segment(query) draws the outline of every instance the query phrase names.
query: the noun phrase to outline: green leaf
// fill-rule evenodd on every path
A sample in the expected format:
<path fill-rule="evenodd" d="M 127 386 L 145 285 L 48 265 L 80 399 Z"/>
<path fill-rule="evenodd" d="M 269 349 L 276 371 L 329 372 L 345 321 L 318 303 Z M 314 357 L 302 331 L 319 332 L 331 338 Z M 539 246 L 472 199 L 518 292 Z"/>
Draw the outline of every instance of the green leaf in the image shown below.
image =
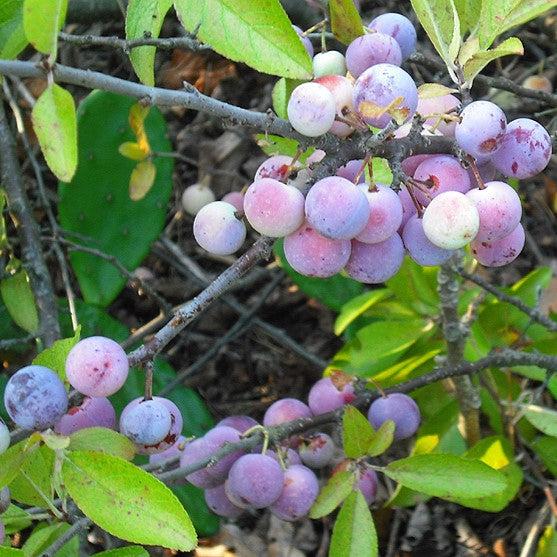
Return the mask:
<path fill-rule="evenodd" d="M 36 444 L 39 440 L 34 437 L 31 441 L 25 440 L 11 446 L 4 454 L 0 455 L 0 489 L 11 483 L 18 473 L 22 465 L 29 453 L 37 448 Z"/>
<path fill-rule="evenodd" d="M 301 290 L 309 296 L 317 299 L 335 311 L 339 311 L 346 302 L 363 291 L 363 285 L 354 280 L 339 274 L 326 279 L 307 277 L 298 273 L 289 265 L 284 256 L 283 243 L 282 239 L 275 241 L 274 248 L 275 255 L 279 258 L 280 264 L 283 269 L 293 281 L 298 285 Z"/>
<path fill-rule="evenodd" d="M 347 458 L 359 458 L 366 455 L 374 437 L 374 430 L 366 417 L 357 409 L 350 405 L 346 405 L 343 415 L 343 447 Z"/>
<path fill-rule="evenodd" d="M 520 40 L 515 37 L 510 37 L 494 48 L 489 50 L 482 50 L 474 54 L 468 59 L 464 65 L 464 77 L 466 82 L 471 84 L 473 80 L 481 71 L 484 67 L 492 61 L 498 58 L 509 55 L 520 55 L 524 54 L 523 46 Z"/>
<path fill-rule="evenodd" d="M 471 31 L 479 22 L 482 0 L 454 0 L 455 6 L 459 16 L 461 30 L 461 34 L 464 35 L 467 31 Z"/>
<path fill-rule="evenodd" d="M 54 174 L 62 181 L 69 182 L 75 174 L 78 160 L 77 131 L 77 126 L 75 105 L 72 94 L 53 82 L 40 96 L 32 110 L 32 118 L 33 126 L 47 164 Z"/>
<path fill-rule="evenodd" d="M 165 17 L 172 4 L 173 0 L 130 0 L 127 8 L 125 28 L 127 40 L 144 38 L 146 36 L 158 38 Z M 154 46 L 142 46 L 131 50 L 130 59 L 133 67 L 138 77 L 145 85 L 153 86 L 155 82 L 154 75 L 154 64 L 156 49 Z"/>
<path fill-rule="evenodd" d="M 329 0 L 329 6 L 331 29 L 336 38 L 341 42 L 347 45 L 351 43 L 356 38 L 364 34 L 364 30 L 363 23 L 355 4 L 352 0 Z"/>
<path fill-rule="evenodd" d="M 148 552 L 144 548 L 137 546 L 130 546 L 104 551 L 96 554 L 97 556 L 112 557 L 149 557 Z"/>
<path fill-rule="evenodd" d="M 81 451 L 88 450 L 97 451 L 119 457 L 126 460 L 132 460 L 135 455 L 135 446 L 128 438 L 110 429 L 99 427 L 93 427 L 80 430 L 70 435 L 69 451 Z"/>
<path fill-rule="evenodd" d="M 0 58 L 9 59 L 15 58 L 27 45 L 27 41 L 23 26 L 23 0 L 4 0 L 0 5 Z"/>
<path fill-rule="evenodd" d="M 54 468 L 54 452 L 48 447 L 44 445 L 28 452 L 18 474 L 10 484 L 10 490 L 12 498 L 18 502 L 32 506 L 38 506 L 45 507 L 48 502 L 53 500 L 53 491 L 51 481 Z"/>
<path fill-rule="evenodd" d="M 5 527 L 5 531 L 8 535 L 25 529 L 32 524 L 32 519 L 30 514 L 24 510 L 12 504 L 8 508 L 2 515 L 2 521 Z"/>
<path fill-rule="evenodd" d="M 44 0 L 24 0 L 23 23 L 26 36 L 29 42 L 33 45 L 35 49 L 45 54 L 50 54 L 55 60 L 57 48 L 57 36 L 64 23 L 66 15 L 68 0 L 50 0 L 45 2 Z"/>
<path fill-rule="evenodd" d="M 7 310 L 14 322 L 20 327 L 28 332 L 33 333 L 37 331 L 39 324 L 38 314 L 33 293 L 30 286 L 28 276 L 25 270 L 22 269 L 14 274 L 5 278 L 0 281 L 0 292 Z"/>
<path fill-rule="evenodd" d="M 537 454 L 554 477 L 557 477 L 557 439 L 549 436 L 541 436 L 532 443 L 532 447 Z"/>
<path fill-rule="evenodd" d="M 110 455 L 89 451 L 78 451 L 69 453 L 62 469 L 63 482 L 69 494 L 84 514 L 109 533 L 128 541 L 149 545 L 160 545 L 171 549 L 190 551 L 196 546 L 196 534 L 187 514 L 178 500 L 168 487 L 151 475 L 126 461 Z"/>
<path fill-rule="evenodd" d="M 80 336 L 81 326 L 78 326 L 73 337 L 67 338 L 55 341 L 53 345 L 39 353 L 33 360 L 33 364 L 45 366 L 55 371 L 64 382 L 66 380 L 65 361 L 69 352 L 80 340 Z"/>
<path fill-rule="evenodd" d="M 0 557 L 14 557 L 21 556 L 25 557 L 24 553 L 21 550 L 13 548 L 4 547 L 0 547 Z"/>
<path fill-rule="evenodd" d="M 368 506 L 361 492 L 357 489 L 348 496 L 343 505 L 334 524 L 329 553 L 329 557 L 376 557 L 378 553 L 378 541 L 374 523 Z"/>
<path fill-rule="evenodd" d="M 187 0 L 174 0 L 174 5 L 179 18 L 186 29 L 191 32 L 197 29 L 197 36 L 220 54 L 234 61 L 243 62 L 261 72 L 294 79 L 312 79 L 312 66 L 310 58 L 292 26 L 279 0 L 258 0 L 257 5 L 251 0 L 198 0 L 194 2 Z"/>
<path fill-rule="evenodd" d="M 504 475 L 479 460 L 471 460 L 448 454 L 422 454 L 391 462 L 383 471 L 389 477 L 405 486 L 428 495 L 442 498 L 449 501 L 458 502 L 462 500 L 468 500 L 472 497 L 478 498 L 491 496 L 502 493 L 507 487 L 507 482 Z"/>
<path fill-rule="evenodd" d="M 522 483 L 523 477 L 522 469 L 515 463 L 513 449 L 509 441 L 504 436 L 493 436 L 481 440 L 464 455 L 465 458 L 478 459 L 485 463 L 492 468 L 501 472 L 505 475 L 507 482 L 507 488 L 501 493 L 487 497 L 483 497 L 476 499 L 460 500 L 459 503 L 469 507 L 491 512 L 498 512 L 504 509 L 515 498 Z"/>
<path fill-rule="evenodd" d="M 39 557 L 44 554 L 44 551 L 70 528 L 70 524 L 60 522 L 48 525 L 40 524 L 35 528 L 30 536 L 22 547 L 25 557 Z M 57 551 L 55 555 L 57 557 L 76 555 L 79 553 L 79 538 L 75 535 Z"/>
<path fill-rule="evenodd" d="M 220 518 L 209 509 L 206 503 L 203 490 L 188 483 L 183 485 L 170 487 L 187 511 L 197 532 L 199 537 L 209 537 L 214 535 L 219 531 L 220 525 Z"/>
<path fill-rule="evenodd" d="M 377 289 L 365 292 L 362 294 L 353 298 L 343 305 L 339 314 L 336 319 L 334 331 L 336 335 L 341 335 L 349 325 L 370 308 L 390 295 L 389 289 Z"/>
<path fill-rule="evenodd" d="M 287 106 L 293 90 L 304 81 L 294 79 L 280 78 L 275 84 L 272 91 L 272 97 L 273 109 L 279 118 L 287 119 Z"/>
<path fill-rule="evenodd" d="M 136 139 L 128 123 L 130 109 L 136 100 L 110 93 L 95 90 L 79 106 L 79 166 L 71 184 L 60 184 L 59 214 L 61 226 L 66 230 L 80 234 L 90 240 L 79 240 L 84 244 L 114 256 L 129 270 L 135 269 L 148 253 L 152 242 L 157 238 L 163 228 L 166 216 L 166 207 L 172 188 L 173 161 L 169 158 L 158 157 L 153 161 L 157 169 L 155 183 L 142 201 L 131 201 L 128 191 L 129 181 L 135 162 L 121 156 L 118 151 L 119 144 Z M 110 304 L 128 281 L 111 263 L 88 253 L 71 252 L 70 260 L 77 277 L 84 300 L 90 304 L 104 306 Z M 159 110 L 153 107 L 146 118 L 145 125 L 152 151 L 169 152 L 172 146 L 166 136 L 167 129 L 165 121 Z"/>
<path fill-rule="evenodd" d="M 426 32 L 436 50 L 444 61 L 453 80 L 457 81 L 455 73 L 455 62 L 460 46 L 460 25 L 459 16 L 454 4 L 453 0 L 411 0 L 412 6 L 422 26 Z"/>
<path fill-rule="evenodd" d="M 372 172 L 370 173 L 369 165 L 366 165 L 364 173 L 365 173 L 365 177 L 366 183 L 377 183 L 389 186 L 393 180 L 393 175 L 388 160 L 380 157 L 372 157 Z"/>
<path fill-rule="evenodd" d="M 325 486 L 321 490 L 315 502 L 310 511 L 309 518 L 316 519 L 326 516 L 332 512 L 346 499 L 354 487 L 355 481 L 355 475 L 354 471 L 347 470 L 336 473 L 330 478 Z"/>
<path fill-rule="evenodd" d="M 367 449 L 367 455 L 373 457 L 378 456 L 386 451 L 391 445 L 393 441 L 395 428 L 395 423 L 391 420 L 386 420 L 373 435 L 373 437 Z"/>
<path fill-rule="evenodd" d="M 517 26 L 539 16 L 553 7 L 557 6 L 557 0 L 498 0 L 497 2 L 483 1 L 479 21 L 479 29 L 478 34 L 481 48 L 487 48 L 492 44 L 496 37 L 513 27 Z"/>
<path fill-rule="evenodd" d="M 553 526 L 549 525 L 545 527 L 544 532 L 539 541 L 535 557 L 554 557 L 557 553 L 557 532 Z"/>
<path fill-rule="evenodd" d="M 532 425 L 545 434 L 553 437 L 557 437 L 557 411 L 546 408 L 536 405 L 523 405 L 521 408 L 525 417 Z"/>

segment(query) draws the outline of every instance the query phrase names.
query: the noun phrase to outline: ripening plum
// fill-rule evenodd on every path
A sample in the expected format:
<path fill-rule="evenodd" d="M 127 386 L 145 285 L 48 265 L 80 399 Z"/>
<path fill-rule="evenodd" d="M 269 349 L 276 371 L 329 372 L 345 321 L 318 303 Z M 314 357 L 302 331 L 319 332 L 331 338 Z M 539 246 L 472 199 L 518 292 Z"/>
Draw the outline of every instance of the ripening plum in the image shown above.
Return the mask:
<path fill-rule="evenodd" d="M 350 258 L 345 268 L 349 276 L 360 282 L 368 284 L 376 284 L 384 282 L 396 274 L 402 265 L 404 258 L 404 247 L 401 239 L 397 232 L 382 242 L 371 244 L 364 243 L 354 240 L 352 243 L 352 250 Z"/>
<path fill-rule="evenodd" d="M 286 398 L 275 401 L 266 411 L 263 420 L 263 425 L 266 427 L 275 426 L 285 422 L 300 418 L 308 418 L 312 416 L 312 412 L 308 406 L 300 400 L 292 398 Z"/>
<path fill-rule="evenodd" d="M 425 183 L 424 187 L 427 187 L 428 195 L 416 187 L 414 189 L 417 200 L 424 206 L 428 205 L 431 199 L 444 192 L 449 191 L 458 191 L 462 193 L 468 192 L 471 186 L 469 176 L 467 170 L 463 168 L 457 158 L 449 155 L 437 155 L 426 159 L 418 166 L 414 174 L 414 178 L 419 181 Z"/>
<path fill-rule="evenodd" d="M 234 504 L 240 503 L 241 507 L 249 506 L 257 509 L 269 506 L 275 502 L 281 494 L 284 482 L 284 473 L 279 463 L 271 457 L 263 454 L 247 454 L 238 459 L 231 468 L 225 485 L 226 493 Z"/>
<path fill-rule="evenodd" d="M 124 409 L 120 418 L 120 432 L 135 443 L 141 445 L 156 445 L 166 438 L 170 430 L 171 424 L 171 415 L 167 408 L 162 404 L 155 400 L 136 399 L 128 404 Z"/>
<path fill-rule="evenodd" d="M 308 404 L 313 414 L 317 415 L 329 412 L 341 407 L 345 404 L 351 403 L 355 398 L 353 380 L 344 375 L 334 374 L 331 376 L 325 377 L 317 381 L 311 388 L 308 395 Z"/>
<path fill-rule="evenodd" d="M 303 34 L 303 30 L 299 27 L 295 25 L 292 25 L 292 26 L 300 38 L 300 39 L 310 58 L 313 58 L 314 54 L 314 48 L 309 38 Z"/>
<path fill-rule="evenodd" d="M 377 473 L 372 469 L 367 467 L 363 468 L 361 467 L 358 471 L 358 488 L 362 494 L 368 506 L 375 500 L 377 492 L 378 482 Z"/>
<path fill-rule="evenodd" d="M 378 243 L 387 239 L 395 233 L 401 225 L 403 214 L 403 209 L 398 194 L 388 186 L 376 184 L 373 188 L 364 183 L 360 187 L 365 194 L 369 203 L 370 213 L 368 220 L 364 228 L 356 237 L 358 241 L 366 243 Z"/>
<path fill-rule="evenodd" d="M 375 65 L 385 63 L 400 66 L 402 59 L 402 55 L 400 47 L 396 40 L 389 35 L 377 32 L 357 37 L 348 47 L 346 53 L 346 65 L 350 73 L 354 78 L 358 78 L 364 71 Z"/>
<path fill-rule="evenodd" d="M 9 447 L 11 442 L 9 429 L 0 417 L 0 455 L 4 453 Z"/>
<path fill-rule="evenodd" d="M 480 222 L 475 241 L 480 242 L 484 241 L 491 242 L 502 238 L 511 233 L 520 222 L 522 214 L 522 208 L 519 196 L 511 186 L 503 182 L 493 181 L 485 184 L 483 189 L 475 188 L 469 191 L 466 195 L 474 204 L 478 210 Z"/>
<path fill-rule="evenodd" d="M 282 237 L 294 232 L 304 223 L 304 206 L 305 200 L 303 194 L 294 187 L 270 178 L 263 178 L 252 183 L 245 192 L 244 207 L 245 216 L 253 228 L 262 235 L 274 237 Z"/>
<path fill-rule="evenodd" d="M 257 421 L 249 416 L 243 415 L 232 415 L 234 416 L 229 416 L 223 419 L 217 423 L 216 427 L 221 426 L 226 426 L 231 427 L 235 429 L 241 433 L 244 433 L 250 429 L 258 425 Z"/>
<path fill-rule="evenodd" d="M 501 148 L 507 127 L 507 122 L 505 114 L 500 107 L 489 101 L 474 101 L 466 106 L 460 114 L 461 120 L 455 127 L 455 138 L 458 145 L 461 149 L 481 162 L 485 162 L 486 157 L 490 157 Z"/>
<path fill-rule="evenodd" d="M 305 465 L 311 468 L 322 468 L 328 465 L 334 457 L 336 447 L 331 437 L 324 433 L 318 433 L 310 436 L 302 438 L 300 445 L 298 447 L 299 454 L 302 461 Z"/>
<path fill-rule="evenodd" d="M 472 242 L 471 247 L 472 254 L 479 263 L 487 267 L 497 267 L 509 264 L 516 259 L 523 249 L 525 241 L 525 233 L 521 224 L 518 224 L 512 232 L 508 235 L 492 242 L 482 241 L 476 241 Z"/>
<path fill-rule="evenodd" d="M 228 193 L 223 196 L 222 201 L 231 204 L 235 208 L 237 213 L 241 216 L 244 214 L 244 193 L 237 191 L 233 191 Z"/>
<path fill-rule="evenodd" d="M 279 446 L 274 450 L 268 449 L 265 454 L 275 459 L 281 466 L 288 467 L 293 465 L 302 464 L 302 461 L 299 454 L 292 448 L 283 446 Z"/>
<path fill-rule="evenodd" d="M 403 61 L 407 58 L 415 51 L 417 36 L 415 28 L 411 21 L 403 15 L 396 13 L 384 13 L 373 19 L 368 26 L 368 28 L 377 32 L 386 34 L 394 38 L 399 44 L 401 51 Z"/>
<path fill-rule="evenodd" d="M 237 443 L 240 439 L 240 432 L 232 427 L 220 425 L 215 427 L 207 432 L 203 438 L 212 448 L 212 453 L 214 453 L 226 444 L 231 443 Z M 206 469 L 209 475 L 217 480 L 224 482 L 229 471 L 234 462 L 244 454 L 240 449 L 226 456 Z"/>
<path fill-rule="evenodd" d="M 417 214 L 417 209 L 415 204 L 406 186 L 401 186 L 398 196 L 401 203 L 402 209 L 402 217 L 401 224 L 398 231 L 401 236 L 405 226 L 408 221 L 412 216 Z"/>
<path fill-rule="evenodd" d="M 314 82 L 326 87 L 331 93 L 335 101 L 336 112 L 336 116 L 343 117 L 349 112 L 353 111 L 353 85 L 346 77 L 338 75 L 330 75 L 315 79 Z M 346 137 L 354 131 L 354 128 L 343 122 L 336 120 L 330 128 L 330 132 L 339 137 Z M 308 159 L 308 164 L 312 164 L 310 160 L 315 154 L 314 152 Z"/>
<path fill-rule="evenodd" d="M 186 188 L 183 193 L 181 198 L 183 209 L 190 215 L 195 216 L 201 208 L 215 200 L 214 194 L 209 187 L 202 183 L 196 183 Z"/>
<path fill-rule="evenodd" d="M 11 496 L 10 491 L 8 487 L 2 487 L 4 488 L 0 488 L 0 514 L 2 514 L 9 508 L 11 501 Z"/>
<path fill-rule="evenodd" d="M 310 137 L 316 137 L 327 133 L 331 128 L 335 119 L 336 111 L 336 107 L 334 98 L 330 91 L 325 87 L 317 83 L 309 82 L 297 86 L 293 91 L 288 102 L 287 111 L 289 121 L 293 128 L 301 134 Z"/>
<path fill-rule="evenodd" d="M 64 385 L 56 373 L 50 369 L 40 365 L 31 365 L 21 369 L 10 378 L 5 387 L 4 396 L 4 405 L 9 416 L 19 427 L 26 430 L 41 431 L 52 427 L 57 423 L 67 410 L 68 404 L 68 397 Z"/>
<path fill-rule="evenodd" d="M 187 443 L 180 457 L 180 468 L 189 466 L 213 455 L 214 449 L 213 444 L 208 442 L 203 438 L 199 438 Z M 190 473 L 185 476 L 185 479 L 196 487 L 205 489 L 215 487 L 222 484 L 221 480 L 209 474 L 206 468 L 201 469 Z"/>
<path fill-rule="evenodd" d="M 424 266 L 433 266 L 440 265 L 450 259 L 454 251 L 441 248 L 433 244 L 427 237 L 424 232 L 422 219 L 416 215 L 412 215 L 404 227 L 402 238 L 409 255 L 417 264 Z"/>
<path fill-rule="evenodd" d="M 423 216 L 423 230 L 428 239 L 435 245 L 444 249 L 452 250 L 460 248 L 471 242 L 477 235 L 479 228 L 479 213 L 472 201 L 462 193 L 455 191 L 447 191 L 436 196 L 425 209 Z"/>
<path fill-rule="evenodd" d="M 227 495 L 224 484 L 222 484 L 215 487 L 211 488 L 205 490 L 204 495 L 207 505 L 215 514 L 226 518 L 235 519 L 239 517 L 245 510 L 234 505 Z"/>
<path fill-rule="evenodd" d="M 110 429 L 115 429 L 116 423 L 116 413 L 110 401 L 104 397 L 85 397 L 80 405 L 72 407 L 64 415 L 54 427 L 55 432 L 59 434 L 68 436 L 77 431 L 88 428 L 95 427 L 102 427 Z"/>
<path fill-rule="evenodd" d="M 402 393 L 392 393 L 381 397 L 372 402 L 368 412 L 368 418 L 371 424 L 375 429 L 379 429 L 384 422 L 391 420 L 395 423 L 394 439 L 399 440 L 411 437 L 417 430 L 420 424 L 421 418 L 419 408 L 412 398 Z"/>
<path fill-rule="evenodd" d="M 284 251 L 286 259 L 295 271 L 304 275 L 324 278 L 332 276 L 341 271 L 348 261 L 351 250 L 350 240 L 332 240 L 319 234 L 309 226 L 304 224 L 296 231 L 285 238 L 284 243 Z"/>
<path fill-rule="evenodd" d="M 332 50 L 319 53 L 314 56 L 312 63 L 314 77 L 318 78 L 323 76 L 336 75 L 344 76 L 346 73 L 346 61 L 344 55 L 337 51 Z"/>
<path fill-rule="evenodd" d="M 509 123 L 507 131 L 502 140 L 502 146 L 492 157 L 492 163 L 504 176 L 522 179 L 532 178 L 545 169 L 549 162 L 552 152 L 552 143 L 549 134 L 539 123 L 527 118 L 520 118 Z"/>
<path fill-rule="evenodd" d="M 193 231 L 195 239 L 200 246 L 210 253 L 221 255 L 229 255 L 237 251 L 242 245 L 246 236 L 246 228 L 244 224 L 237 216 L 235 207 L 228 203 L 221 201 L 215 201 L 203 207 L 198 213 L 195 218 L 193 226 Z"/>
<path fill-rule="evenodd" d="M 445 136 L 450 137 L 454 137 L 456 124 L 456 120 L 446 120 L 441 117 L 450 113 L 452 116 L 456 116 L 456 112 L 460 108 L 461 104 L 460 100 L 451 94 L 430 98 L 419 98 L 416 112 L 425 119 L 424 127 L 431 131 L 435 129 Z"/>
<path fill-rule="evenodd" d="M 167 449 L 159 453 L 149 455 L 149 464 L 161 464 L 168 460 L 175 458 L 179 458 L 185 448 L 187 441 L 186 436 L 180 435 L 173 445 Z"/>
<path fill-rule="evenodd" d="M 74 388 L 85 395 L 92 397 L 107 397 L 118 391 L 126 381 L 129 371 L 127 355 L 118 343 L 108 338 L 100 336 L 93 336 L 80 341 L 70 350 L 65 363 L 67 379 Z"/>
<path fill-rule="evenodd" d="M 429 158 L 438 155 L 422 154 L 417 155 L 413 155 L 402 160 L 401 165 L 402 169 L 405 174 L 409 176 L 413 176 L 420 164 Z"/>
<path fill-rule="evenodd" d="M 284 471 L 284 481 L 282 490 L 279 497 L 270 507 L 271 512 L 280 519 L 287 521 L 295 521 L 306 516 L 311 508 L 316 499 L 319 492 L 319 484 L 316 476 L 310 469 L 302 465 L 295 465 L 288 468 Z"/>
<path fill-rule="evenodd" d="M 273 155 L 264 161 L 257 169 L 254 178 L 254 182 L 264 178 L 271 178 L 279 181 L 284 182 L 292 167 L 294 171 L 298 170 L 301 166 L 299 161 L 293 163 L 293 158 L 285 155 Z"/>
<path fill-rule="evenodd" d="M 397 111 L 400 121 L 407 121 L 413 116 L 416 110 L 418 101 L 418 94 L 416 84 L 410 75 L 399 67 L 391 64 L 377 64 L 363 72 L 355 82 L 353 102 L 355 110 L 360 114 L 365 122 L 375 127 L 384 128 L 388 125 L 392 118 L 393 109 Z M 380 115 L 375 114 L 377 110 L 389 108 L 390 113 L 386 112 Z M 369 109 L 373 109 L 370 116 Z M 395 106 L 391 105 L 396 101 Z"/>
<path fill-rule="evenodd" d="M 339 167 L 336 172 L 336 175 L 346 179 L 354 184 L 356 179 L 359 173 L 358 183 L 365 183 L 365 171 L 362 170 L 364 164 L 364 160 L 361 159 L 349 160 L 345 165 Z"/>
<path fill-rule="evenodd" d="M 307 223 L 321 235 L 334 240 L 347 240 L 353 238 L 364 229 L 368 220 L 370 213 L 369 203 L 363 191 L 354 184 L 343 178 L 336 176 L 330 176 L 315 183 L 307 194 L 305 202 L 305 212 Z"/>

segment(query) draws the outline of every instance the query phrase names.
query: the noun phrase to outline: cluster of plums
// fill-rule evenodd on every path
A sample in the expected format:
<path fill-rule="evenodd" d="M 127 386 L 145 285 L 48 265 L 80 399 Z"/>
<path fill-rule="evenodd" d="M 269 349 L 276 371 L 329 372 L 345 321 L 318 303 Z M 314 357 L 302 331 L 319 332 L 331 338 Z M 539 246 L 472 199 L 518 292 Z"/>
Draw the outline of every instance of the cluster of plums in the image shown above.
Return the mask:
<path fill-rule="evenodd" d="M 484 266 L 500 266 L 512 262 L 524 246 L 524 231 L 520 223 L 523 208 L 515 189 L 496 175 L 521 179 L 533 177 L 547 167 L 553 147 L 547 131 L 534 120 L 523 118 L 508 122 L 502 109 L 490 101 L 475 101 L 462 108 L 458 97 L 431 89 L 421 99 L 412 76 L 398 66 L 415 50 L 416 33 L 410 21 L 401 15 L 389 13 L 372 20 L 367 33 L 350 43 L 345 55 L 336 51 L 321 52 L 313 57 L 315 80 L 296 86 L 288 102 L 288 118 L 293 127 L 304 136 L 316 137 L 328 132 L 345 138 L 358 129 L 385 128 L 395 116 L 400 125 L 393 134 L 400 139 L 409 133 L 414 113 L 423 119 L 421 134 L 453 137 L 462 154 L 462 159 L 446 154 L 416 155 L 402 160 L 402 169 L 407 178 L 399 191 L 366 178 L 366 160 L 353 160 L 338 168 L 335 175 L 318 180 L 306 193 L 306 184 L 311 178 L 313 166 L 328 155 L 319 149 L 303 161 L 283 155 L 272 156 L 258 168 L 252 184 L 243 192 L 232 192 L 217 202 L 208 187 L 192 186 L 183 193 L 184 210 L 195 216 L 193 234 L 199 245 L 213 254 L 228 255 L 242 248 L 247 232 L 244 218 L 254 230 L 265 236 L 284 239 L 285 258 L 296 271 L 308 276 L 329 277 L 343 270 L 351 277 L 363 283 L 381 283 L 397 273 L 406 254 L 423 266 L 439 265 L 448 260 L 453 252 L 469 244 L 476 260 Z M 313 56 L 311 43 L 299 33 L 309 53 Z"/>

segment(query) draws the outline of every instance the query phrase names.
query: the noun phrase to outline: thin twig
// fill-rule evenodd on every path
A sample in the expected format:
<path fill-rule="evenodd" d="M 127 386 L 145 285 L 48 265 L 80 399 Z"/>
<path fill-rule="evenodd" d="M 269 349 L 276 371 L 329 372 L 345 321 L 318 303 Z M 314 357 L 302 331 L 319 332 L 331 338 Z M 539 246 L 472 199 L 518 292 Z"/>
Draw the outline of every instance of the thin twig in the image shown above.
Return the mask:
<path fill-rule="evenodd" d="M 46 549 L 41 553 L 42 557 L 52 557 L 69 541 L 82 530 L 86 528 L 91 524 L 91 520 L 87 518 L 80 518 L 63 534 L 58 538 Z"/>

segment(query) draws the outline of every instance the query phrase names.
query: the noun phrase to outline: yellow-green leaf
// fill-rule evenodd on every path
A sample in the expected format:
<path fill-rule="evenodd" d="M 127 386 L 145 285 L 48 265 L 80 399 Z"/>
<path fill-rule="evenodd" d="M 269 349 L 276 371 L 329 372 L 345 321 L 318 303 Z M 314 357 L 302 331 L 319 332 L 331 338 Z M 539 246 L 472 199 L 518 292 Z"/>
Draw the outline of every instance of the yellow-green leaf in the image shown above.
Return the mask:
<path fill-rule="evenodd" d="M 359 458 L 366 455 L 374 437 L 374 430 L 366 417 L 357 409 L 350 405 L 346 405 L 343 416 L 343 448 L 345 453 L 348 458 Z"/>
<path fill-rule="evenodd" d="M 37 310 L 33 293 L 30 286 L 28 276 L 25 270 L 22 269 L 14 274 L 5 278 L 0 281 L 0 292 L 7 310 L 14 322 L 20 327 L 30 333 L 36 332 L 38 328 L 39 322 Z"/>
<path fill-rule="evenodd" d="M 152 161 L 147 160 L 138 163 L 132 172 L 129 185 L 129 192 L 130 198 L 134 201 L 138 201 L 144 198 L 150 190 L 155 180 L 156 174 L 156 168 Z"/>
<path fill-rule="evenodd" d="M 33 126 L 44 156 L 49 167 L 60 180 L 68 182 L 73 178 L 77 165 L 77 124 L 75 104 L 72 95 L 57 84 L 52 84 L 41 94 L 34 107 L 32 113 Z"/>
<path fill-rule="evenodd" d="M 314 519 L 323 517 L 329 514 L 349 495 L 353 488 L 355 481 L 355 475 L 354 471 L 346 470 L 334 474 L 320 492 L 315 502 L 310 511 L 309 517 Z"/>
<path fill-rule="evenodd" d="M 330 0 L 329 5 L 331 29 L 336 38 L 341 42 L 348 45 L 356 38 L 364 34 L 364 28 L 361 18 L 353 0 Z"/>
<path fill-rule="evenodd" d="M 509 55 L 522 55 L 524 52 L 522 43 L 517 37 L 510 37 L 494 48 L 489 50 L 481 50 L 475 53 L 468 59 L 464 65 L 464 78 L 467 83 L 471 83 L 473 80 L 488 63 L 498 58 Z"/>
<path fill-rule="evenodd" d="M 121 155 L 129 159 L 137 161 L 143 161 L 147 156 L 141 147 L 137 142 L 124 142 L 119 146 L 118 150 Z"/>
<path fill-rule="evenodd" d="M 540 431 L 552 437 L 557 437 L 557 411 L 536 405 L 524 405 L 522 408 L 525 418 L 535 427 Z"/>
<path fill-rule="evenodd" d="M 68 0 L 24 0 L 23 23 L 26 36 L 29 42 L 39 51 L 45 54 L 51 54 L 54 59 L 56 58 L 57 44 L 57 36 L 64 23 L 66 15 Z"/>
<path fill-rule="evenodd" d="M 80 339 L 81 326 L 79 326 L 72 337 L 58 340 L 53 343 L 53 345 L 39 353 L 33 360 L 33 364 L 42 365 L 55 371 L 64 382 L 66 380 L 65 361 L 70 351 Z"/>
<path fill-rule="evenodd" d="M 174 0 L 174 7 L 184 27 L 192 33 L 196 29 L 198 38 L 208 44 L 218 53 L 232 60 L 245 63 L 257 70 L 269 74 L 296 79 L 312 79 L 312 67 L 311 60 L 290 22 L 279 0 L 259 0 L 255 3 L 251 0 Z"/>
<path fill-rule="evenodd" d="M 126 460 L 132 460 L 136 452 L 134 444 L 126 437 L 110 429 L 99 427 L 86 428 L 78 431 L 70 435 L 70 441 L 69 450 L 74 451 L 92 450 L 101 452 L 122 458 Z"/>
<path fill-rule="evenodd" d="M 148 36 L 155 38 L 159 36 L 160 30 L 166 15 L 172 4 L 173 0 L 130 0 L 127 8 L 125 30 L 127 39 L 138 39 Z M 154 46 L 141 46 L 131 50 L 130 59 L 136 74 L 143 83 L 149 86 L 153 86 L 155 82 L 154 73 L 154 64 L 156 49 Z"/>
<path fill-rule="evenodd" d="M 395 423 L 391 420 L 386 420 L 373 435 L 372 439 L 367 449 L 367 454 L 372 457 L 378 456 L 387 450 L 391 445 L 394 439 Z"/>
<path fill-rule="evenodd" d="M 544 532 L 539 541 L 535 557 L 555 557 L 557 554 L 557 532 L 553 526 L 548 525 L 545 528 Z"/>
<path fill-rule="evenodd" d="M 197 540 L 195 531 L 188 515 L 172 491 L 152 475 L 124 460 L 110 455 L 92 451 L 75 451 L 68 454 L 62 469 L 63 482 L 69 494 L 84 514 L 109 533 L 122 539 L 135 543 L 149 545 L 158 545 L 175 550 L 190 551 L 195 548 Z"/>
<path fill-rule="evenodd" d="M 451 88 L 445 86 L 440 83 L 424 83 L 418 87 L 418 95 L 420 99 L 427 99 L 434 98 L 447 95 L 453 93 L 457 92 L 457 89 Z"/>
<path fill-rule="evenodd" d="M 23 26 L 23 0 L 3 0 L 0 4 L 0 58 L 9 59 L 14 58 L 28 45 Z"/>

